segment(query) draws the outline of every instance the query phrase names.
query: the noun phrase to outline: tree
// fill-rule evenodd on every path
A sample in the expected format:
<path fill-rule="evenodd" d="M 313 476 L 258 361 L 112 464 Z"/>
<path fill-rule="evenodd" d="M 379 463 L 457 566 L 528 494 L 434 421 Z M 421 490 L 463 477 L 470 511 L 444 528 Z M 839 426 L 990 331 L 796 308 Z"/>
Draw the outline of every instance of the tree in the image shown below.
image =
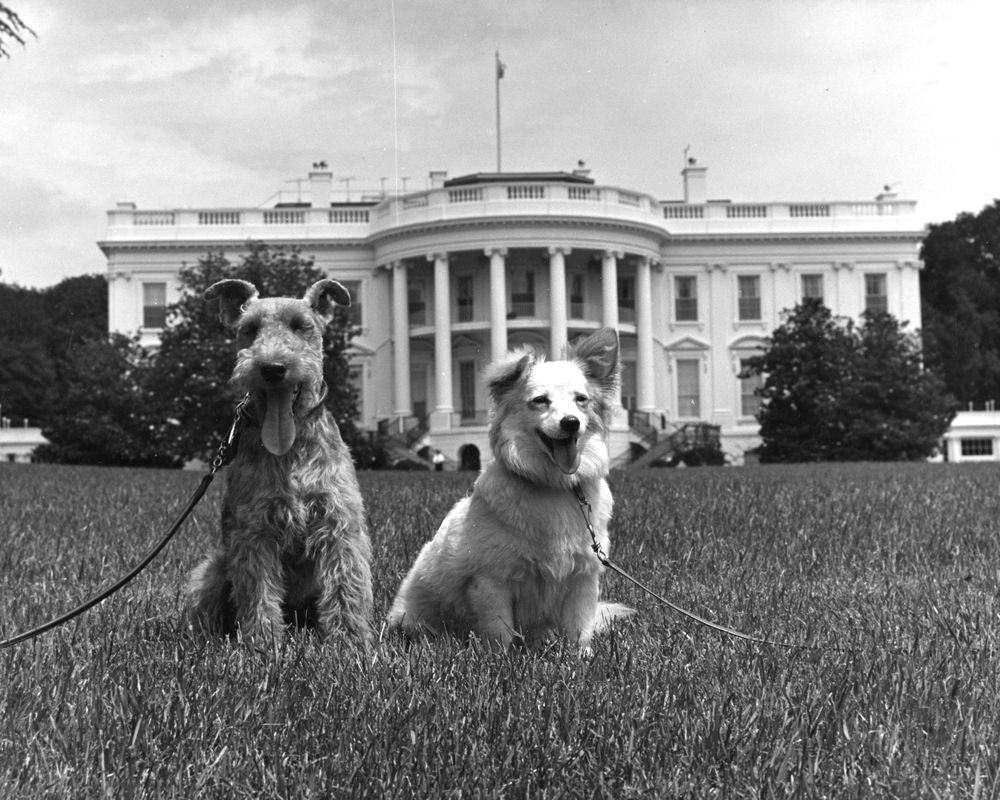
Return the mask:
<path fill-rule="evenodd" d="M 894 317 L 886 313 L 870 314 L 865 312 L 863 325 L 857 332 L 857 345 L 855 370 L 842 399 L 842 412 L 848 415 L 840 456 L 841 460 L 921 460 L 931 456 L 954 417 L 957 405 L 937 373 L 923 368 L 920 344 L 917 336 L 906 333 Z"/>
<path fill-rule="evenodd" d="M 924 345 L 928 363 L 941 372 L 948 390 L 963 404 L 981 402 L 1000 398 L 1000 199 L 977 214 L 962 213 L 953 221 L 930 226 L 919 254 L 925 265 L 921 273 L 921 286 Z"/>
<path fill-rule="evenodd" d="M 302 296 L 311 284 L 327 276 L 296 249 L 271 248 L 259 242 L 248 242 L 249 251 L 239 264 L 232 264 L 222 252 L 213 252 L 200 259 L 196 265 L 182 268 L 180 276 L 184 291 L 182 298 L 168 309 L 168 325 L 161 337 L 160 347 L 150 362 L 143 384 L 150 407 L 158 417 L 154 438 L 163 452 L 170 453 L 180 463 L 194 458 L 209 459 L 228 430 L 237 397 L 228 384 L 236 353 L 234 333 L 221 325 L 216 311 L 203 300 L 205 290 L 219 279 L 240 278 L 254 284 L 262 296 Z M 340 309 L 324 335 L 324 376 L 329 390 L 326 403 L 358 461 L 365 442 L 355 423 L 358 396 L 349 379 L 348 347 L 354 333 L 348 323 L 345 309 Z"/>
<path fill-rule="evenodd" d="M 47 413 L 49 401 L 56 379 L 56 368 L 45 342 L 46 317 L 44 307 L 44 297 L 40 291 L 14 285 L 0 284 L 0 409 L 5 417 L 27 418 L 33 421 L 43 420 Z"/>
<path fill-rule="evenodd" d="M 0 57 L 11 57 L 7 45 L 8 41 L 12 40 L 24 46 L 25 42 L 23 34 L 35 35 L 34 31 L 24 23 L 14 11 L 0 2 Z"/>
<path fill-rule="evenodd" d="M 954 415 L 955 402 L 946 392 L 940 379 L 923 368 L 918 339 L 904 332 L 897 321 L 888 314 L 865 315 L 860 329 L 851 320 L 838 320 L 819 300 L 809 299 L 793 309 L 772 336 L 765 354 L 751 358 L 746 373 L 766 376 L 760 392 L 763 402 L 758 418 L 762 440 L 761 462 L 884 460 L 910 460 L 930 457 Z"/>
<path fill-rule="evenodd" d="M 52 403 L 61 393 L 62 371 L 66 361 L 79 359 L 77 349 L 88 342 L 107 339 L 107 281 L 101 274 L 66 278 L 55 286 L 40 290 L 0 284 L 0 405 L 5 416 L 23 417 L 44 424 L 53 412 Z"/>
<path fill-rule="evenodd" d="M 74 357 L 62 363 L 60 390 L 53 404 L 53 412 L 41 428 L 49 443 L 35 450 L 35 457 L 41 461 L 75 464 L 139 466 L 177 466 L 179 462 L 170 454 L 158 449 L 141 382 L 147 355 L 134 339 L 116 334 L 82 342 L 77 348 Z"/>
<path fill-rule="evenodd" d="M 67 278 L 42 292 L 42 306 L 46 323 L 43 329 L 47 350 L 57 362 L 68 358 L 76 359 L 75 350 L 85 342 L 106 339 L 108 334 L 108 285 L 105 275 L 93 274 Z"/>
<path fill-rule="evenodd" d="M 766 352 L 749 360 L 747 374 L 764 374 L 765 382 L 761 389 L 762 409 L 758 416 L 763 444 L 761 450 L 761 461 L 820 461 L 833 459 L 842 437 L 840 417 L 835 411 L 854 357 L 854 343 L 852 334 L 836 321 L 828 308 L 816 299 L 808 299 L 789 314 L 785 323 L 774 331 Z"/>

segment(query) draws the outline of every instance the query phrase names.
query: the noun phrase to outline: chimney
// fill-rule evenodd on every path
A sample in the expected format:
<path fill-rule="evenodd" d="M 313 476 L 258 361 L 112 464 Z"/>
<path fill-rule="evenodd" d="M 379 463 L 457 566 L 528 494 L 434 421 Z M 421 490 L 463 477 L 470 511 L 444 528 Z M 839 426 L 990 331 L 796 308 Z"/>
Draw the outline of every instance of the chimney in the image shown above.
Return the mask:
<path fill-rule="evenodd" d="M 447 170 L 431 170 L 429 174 L 430 189 L 434 189 L 443 188 L 444 184 L 447 179 Z"/>
<path fill-rule="evenodd" d="M 329 209 L 331 202 L 331 193 L 333 174 L 328 168 L 327 162 L 321 161 L 313 163 L 313 168 L 309 173 L 309 178 L 311 193 L 311 204 L 313 208 L 320 208 Z"/>
<path fill-rule="evenodd" d="M 583 159 L 578 160 L 576 169 L 573 170 L 573 175 L 580 177 L 586 178 L 590 176 L 591 170 L 586 167 L 586 163 Z"/>
<path fill-rule="evenodd" d="M 682 171 L 684 190 L 684 202 L 688 204 L 705 204 L 707 197 L 706 177 L 707 167 L 698 166 L 696 159 L 692 157 L 687 159 L 687 164 Z"/>

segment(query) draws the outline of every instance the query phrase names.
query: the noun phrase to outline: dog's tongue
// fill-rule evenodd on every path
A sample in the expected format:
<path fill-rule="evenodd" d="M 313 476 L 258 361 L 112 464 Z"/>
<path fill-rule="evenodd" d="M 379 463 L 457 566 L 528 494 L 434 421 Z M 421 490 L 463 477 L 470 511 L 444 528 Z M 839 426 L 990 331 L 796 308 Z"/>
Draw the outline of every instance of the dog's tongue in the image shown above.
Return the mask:
<path fill-rule="evenodd" d="M 579 467 L 580 457 L 577 438 L 573 437 L 568 437 L 564 439 L 552 439 L 552 456 L 560 471 L 567 475 L 574 474 Z"/>
<path fill-rule="evenodd" d="M 292 408 L 294 397 L 294 390 L 290 387 L 266 390 L 267 400 L 265 417 L 262 428 L 262 441 L 265 447 L 270 453 L 280 456 L 287 452 L 294 442 L 296 431 Z"/>

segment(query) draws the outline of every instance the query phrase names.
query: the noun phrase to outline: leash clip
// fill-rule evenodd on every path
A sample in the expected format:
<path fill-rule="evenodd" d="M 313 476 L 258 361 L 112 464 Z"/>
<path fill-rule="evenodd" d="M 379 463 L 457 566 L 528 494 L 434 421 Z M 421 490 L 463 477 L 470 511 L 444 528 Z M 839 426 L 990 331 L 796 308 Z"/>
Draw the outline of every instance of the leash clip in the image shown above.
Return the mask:
<path fill-rule="evenodd" d="M 242 420 L 244 410 L 250 399 L 251 395 L 248 391 L 235 407 L 233 421 L 225 441 L 220 446 L 211 464 L 211 473 L 213 474 L 224 465 L 227 453 L 235 440 L 237 435 L 239 424 Z"/>

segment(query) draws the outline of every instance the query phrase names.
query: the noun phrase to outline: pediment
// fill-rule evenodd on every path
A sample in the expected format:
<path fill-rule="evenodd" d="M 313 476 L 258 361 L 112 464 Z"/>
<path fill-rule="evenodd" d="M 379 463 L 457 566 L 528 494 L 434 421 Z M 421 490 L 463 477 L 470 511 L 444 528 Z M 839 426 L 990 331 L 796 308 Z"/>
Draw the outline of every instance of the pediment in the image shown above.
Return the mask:
<path fill-rule="evenodd" d="M 690 336 L 686 336 L 665 345 L 665 349 L 673 351 L 705 351 L 710 349 L 709 345 L 706 341 Z"/>
<path fill-rule="evenodd" d="M 762 351 L 767 349 L 768 343 L 767 338 L 757 335 L 745 335 L 737 338 L 730 342 L 728 346 L 730 350 L 758 350 Z"/>

